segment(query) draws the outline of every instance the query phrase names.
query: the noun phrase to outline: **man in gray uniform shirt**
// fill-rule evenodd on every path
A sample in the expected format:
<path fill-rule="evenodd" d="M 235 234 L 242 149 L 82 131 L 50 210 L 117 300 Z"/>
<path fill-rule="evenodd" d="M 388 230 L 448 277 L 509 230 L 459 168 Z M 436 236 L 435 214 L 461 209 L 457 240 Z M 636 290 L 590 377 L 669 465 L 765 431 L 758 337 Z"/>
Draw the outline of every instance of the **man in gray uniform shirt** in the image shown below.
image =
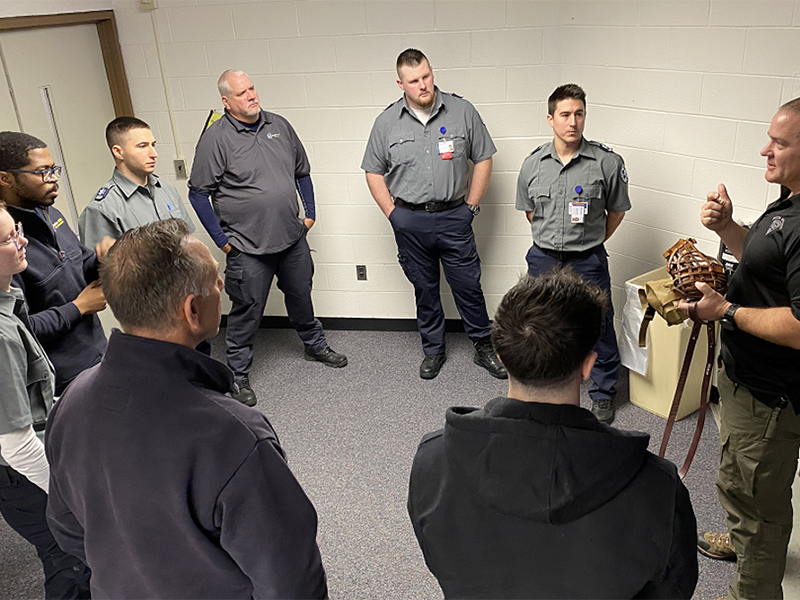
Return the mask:
<path fill-rule="evenodd" d="M 392 225 L 398 247 L 398 257 L 405 274 L 415 288 L 418 326 L 425 356 L 420 368 L 420 378 L 435 379 L 445 361 L 445 320 L 440 297 L 440 261 L 451 289 L 466 332 L 475 347 L 474 362 L 488 370 L 493 377 L 507 378 L 507 374 L 492 348 L 490 323 L 480 282 L 481 268 L 471 224 L 489 184 L 495 147 L 480 116 L 472 104 L 457 95 L 441 92 L 434 84 L 433 72 L 425 55 L 417 49 L 406 49 L 397 59 L 398 86 L 405 92 L 403 98 L 386 108 L 375 121 L 362 162 L 371 194 Z M 470 183 L 469 161 L 475 163 Z"/>
<path fill-rule="evenodd" d="M 157 156 L 155 140 L 148 124 L 134 117 L 122 116 L 111 121 L 106 128 L 106 140 L 116 165 L 112 178 L 100 188 L 94 198 L 83 211 L 79 219 L 79 230 L 81 241 L 89 247 L 94 247 L 105 235 L 117 240 L 126 230 L 168 218 L 181 218 L 186 222 L 191 233 L 196 229 L 175 188 L 168 182 L 157 177 L 154 173 Z"/>
<path fill-rule="evenodd" d="M 305 346 L 304 359 L 335 367 L 347 366 L 347 358 L 329 348 L 321 323 L 314 316 L 311 292 L 314 267 L 306 236 L 315 219 L 315 209 L 309 162 L 301 141 L 287 120 L 276 114 L 261 110 L 258 95 L 249 77 L 242 71 L 226 70 L 217 81 L 226 114 L 204 132 L 197 145 L 189 186 L 189 198 L 201 222 L 217 246 L 226 254 L 225 287 L 232 303 L 226 328 L 227 359 L 239 389 L 236 398 L 251 407 L 258 401 L 248 381 L 253 359 L 253 343 L 262 318 L 272 280 L 276 275 L 278 288 L 284 293 L 287 315 Z M 305 209 L 305 220 L 299 217 L 298 190 Z"/>
<path fill-rule="evenodd" d="M 592 385 L 589 391 L 593 413 L 601 422 L 610 423 L 614 420 L 613 400 L 616 394 L 620 360 L 614 329 L 607 253 L 603 244 L 614 232 L 631 206 L 628 194 L 628 178 L 622 158 L 604 144 L 585 140 L 583 136 L 586 112 L 585 92 L 574 83 L 557 87 L 549 98 L 547 119 L 554 132 L 554 140 L 537 148 L 523 162 L 518 179 L 516 209 L 525 211 L 532 228 L 533 244 L 526 256 L 529 275 L 536 276 L 556 267 L 570 266 L 587 281 L 607 291 L 608 301 L 601 337 L 595 348 L 598 356 L 591 373 Z"/>

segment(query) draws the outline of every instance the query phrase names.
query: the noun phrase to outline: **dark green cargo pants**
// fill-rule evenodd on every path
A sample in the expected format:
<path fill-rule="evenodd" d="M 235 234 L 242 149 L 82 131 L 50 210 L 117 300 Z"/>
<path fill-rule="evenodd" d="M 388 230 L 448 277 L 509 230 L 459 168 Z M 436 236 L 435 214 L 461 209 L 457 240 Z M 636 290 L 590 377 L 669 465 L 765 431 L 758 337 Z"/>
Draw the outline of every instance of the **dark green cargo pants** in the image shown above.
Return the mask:
<path fill-rule="evenodd" d="M 737 555 L 737 571 L 731 582 L 728 597 L 732 600 L 774 599 L 783 597 L 781 586 L 785 568 L 787 549 L 792 529 L 793 519 L 791 487 L 797 471 L 800 442 L 800 418 L 789 405 L 785 408 L 771 408 L 754 398 L 745 387 L 736 385 L 727 377 L 723 368 L 719 371 L 718 384 L 720 395 L 720 466 L 717 487 L 719 499 L 728 516 L 728 530 Z"/>

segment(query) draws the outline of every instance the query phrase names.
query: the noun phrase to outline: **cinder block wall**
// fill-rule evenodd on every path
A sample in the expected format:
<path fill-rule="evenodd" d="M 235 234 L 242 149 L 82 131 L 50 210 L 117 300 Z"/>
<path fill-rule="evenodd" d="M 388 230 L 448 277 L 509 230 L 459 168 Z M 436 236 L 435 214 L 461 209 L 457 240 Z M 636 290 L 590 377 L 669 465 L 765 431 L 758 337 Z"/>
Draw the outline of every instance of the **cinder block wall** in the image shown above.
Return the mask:
<path fill-rule="evenodd" d="M 716 239 L 699 224 L 699 208 L 707 192 L 725 181 L 736 206 L 736 218 L 751 221 L 778 192 L 763 180 L 762 149 L 769 120 L 781 103 L 800 95 L 800 74 L 795 48 L 800 46 L 800 0 L 603 0 L 573 1 L 515 0 L 288 0 L 284 1 L 158 0 L 157 18 L 182 152 L 189 161 L 209 109 L 220 106 L 214 82 L 225 68 L 241 68 L 251 73 L 265 108 L 283 114 L 294 124 L 310 155 L 318 205 L 318 222 L 309 236 L 317 266 L 314 299 L 319 316 L 413 318 L 413 292 L 396 262 L 396 249 L 389 224 L 369 196 L 359 164 L 374 117 L 400 96 L 393 67 L 397 54 L 406 47 L 420 47 L 430 58 L 439 88 L 462 95 L 477 105 L 498 147 L 492 181 L 475 228 L 483 264 L 483 283 L 490 311 L 523 271 L 531 234 L 523 214 L 514 209 L 515 181 L 523 157 L 552 136 L 545 119 L 547 95 L 560 83 L 578 82 L 588 93 L 587 138 L 608 143 L 627 160 L 633 208 L 608 246 L 618 315 L 621 311 L 624 281 L 664 263 L 660 254 L 680 236 L 696 236 L 706 252 L 716 252 Z M 160 172 L 168 176 L 174 152 L 149 12 L 140 11 L 137 0 L 109 0 L 116 13 L 136 113 L 152 124 L 160 144 Z M 61 0 L 57 10 L 85 10 L 86 0 Z M 273 293 L 267 314 L 284 314 L 280 292 Z M 355 264 L 367 264 L 368 282 L 356 281 Z M 458 318 L 451 297 L 445 293 L 448 317 Z"/>

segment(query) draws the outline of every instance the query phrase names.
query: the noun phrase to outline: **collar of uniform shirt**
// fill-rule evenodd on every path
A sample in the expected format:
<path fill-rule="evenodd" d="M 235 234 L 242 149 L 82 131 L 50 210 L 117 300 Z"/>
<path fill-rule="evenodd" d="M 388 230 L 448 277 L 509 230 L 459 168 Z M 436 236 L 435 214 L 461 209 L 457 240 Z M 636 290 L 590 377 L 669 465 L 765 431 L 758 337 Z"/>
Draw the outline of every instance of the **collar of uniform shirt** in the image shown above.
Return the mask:
<path fill-rule="evenodd" d="M 119 170 L 115 169 L 112 179 L 126 198 L 130 198 L 140 187 L 150 192 L 147 187 L 149 186 L 160 187 L 160 182 L 158 178 L 155 174 L 148 174 L 148 186 L 147 186 L 142 186 L 132 181 L 122 174 Z"/>

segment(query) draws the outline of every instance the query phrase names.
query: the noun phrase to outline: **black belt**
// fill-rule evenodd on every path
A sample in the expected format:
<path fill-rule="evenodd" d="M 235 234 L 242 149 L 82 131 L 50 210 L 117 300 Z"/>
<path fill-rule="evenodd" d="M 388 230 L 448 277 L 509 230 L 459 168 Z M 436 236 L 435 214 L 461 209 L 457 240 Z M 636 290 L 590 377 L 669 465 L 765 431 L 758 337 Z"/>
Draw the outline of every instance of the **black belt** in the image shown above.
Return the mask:
<path fill-rule="evenodd" d="M 417 204 L 409 203 L 399 198 L 395 198 L 395 205 L 399 207 L 407 208 L 411 210 L 423 210 L 432 213 L 446 211 L 457 207 L 464 203 L 464 198 L 462 198 L 450 201 L 433 201 Z"/>
<path fill-rule="evenodd" d="M 574 259 L 583 258 L 588 256 L 596 252 L 598 246 L 584 251 L 558 251 L 539 247 L 535 242 L 534 246 L 544 254 L 561 262 Z"/>

